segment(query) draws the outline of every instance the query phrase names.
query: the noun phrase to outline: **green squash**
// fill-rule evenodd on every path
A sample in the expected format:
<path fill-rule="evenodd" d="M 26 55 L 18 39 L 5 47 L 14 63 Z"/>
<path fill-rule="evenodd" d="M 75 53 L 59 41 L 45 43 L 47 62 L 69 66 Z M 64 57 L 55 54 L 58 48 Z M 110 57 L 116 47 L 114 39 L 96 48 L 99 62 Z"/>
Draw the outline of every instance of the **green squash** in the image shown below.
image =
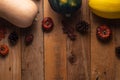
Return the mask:
<path fill-rule="evenodd" d="M 82 2 L 82 0 L 48 0 L 50 4 L 50 5 L 54 11 L 61 14 L 67 16 L 65 15 L 70 15 L 77 11 L 81 6 Z"/>

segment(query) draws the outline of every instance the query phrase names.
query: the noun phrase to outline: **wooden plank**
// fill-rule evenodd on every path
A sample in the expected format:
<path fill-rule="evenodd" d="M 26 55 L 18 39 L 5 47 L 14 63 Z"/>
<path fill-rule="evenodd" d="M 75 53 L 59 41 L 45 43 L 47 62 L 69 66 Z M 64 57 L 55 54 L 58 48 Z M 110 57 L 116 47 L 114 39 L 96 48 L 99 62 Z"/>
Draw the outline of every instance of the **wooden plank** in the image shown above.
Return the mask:
<path fill-rule="evenodd" d="M 120 36 L 119 38 L 120 32 L 120 20 L 114 20 L 113 23 L 113 27 L 115 27 L 115 47 L 120 47 Z M 116 76 L 115 74 L 115 79 L 113 80 L 119 80 L 120 78 L 120 57 L 116 55 L 115 56 L 116 60 L 115 65 L 115 72 Z M 115 54 L 116 54 L 116 53 L 115 52 Z"/>
<path fill-rule="evenodd" d="M 74 41 L 70 41 L 68 38 L 67 44 L 68 42 L 67 47 L 67 53 L 68 53 L 67 55 L 68 59 L 67 63 L 68 71 L 67 69 L 68 73 L 68 80 L 90 80 L 90 27 L 89 30 L 87 34 L 83 34 L 85 35 L 79 33 L 75 31 L 75 32 L 77 36 L 76 40 Z M 70 26 L 71 24 L 74 28 L 76 24 L 82 20 L 87 22 L 90 23 L 89 9 L 87 5 L 88 5 L 88 0 L 82 0 L 82 5 L 81 10 L 80 10 L 74 15 L 73 16 L 70 22 L 67 23 L 71 23 Z"/>
<path fill-rule="evenodd" d="M 11 24 L 6 21 L 2 20 L 0 20 L 0 24 L 2 24 L 0 27 L 1 29 L 2 25 L 5 29 L 6 27 L 7 33 L 5 39 L 2 39 L 2 41 L 0 41 L 0 45 L 4 44 L 8 45 L 9 49 L 9 54 L 5 57 L 4 58 L 0 56 L 0 80 L 21 80 L 21 43 L 20 45 L 21 40 L 19 39 L 17 44 L 15 46 L 11 46 L 8 42 L 8 35 L 13 31 L 17 31 L 19 35 L 19 29 L 14 27 L 15 26 Z"/>
<path fill-rule="evenodd" d="M 33 33 L 34 37 L 33 43 L 31 45 L 27 46 L 25 45 L 24 40 L 24 33 L 25 35 L 27 31 L 24 31 L 23 29 L 22 39 L 23 37 L 22 42 L 22 80 L 44 80 L 44 71 L 43 67 L 44 69 L 43 60 L 43 33 L 41 29 L 41 22 L 43 18 L 43 0 L 41 0 L 36 3 L 40 4 L 38 5 L 39 9 L 38 19 L 36 20 L 39 20 L 35 23 L 34 24 L 31 28 L 28 29 L 28 32 Z"/>
<path fill-rule="evenodd" d="M 44 54 L 45 62 L 45 80 L 67 80 L 66 77 L 67 79 L 66 74 L 67 74 L 66 71 L 66 36 L 63 34 L 61 24 L 61 16 L 53 11 L 50 6 L 48 2 L 48 0 L 44 0 L 44 17 L 51 17 L 53 19 L 54 23 L 54 28 L 52 32 L 48 33 L 44 33 L 44 52 L 45 56 Z"/>
<path fill-rule="evenodd" d="M 92 14 L 91 15 L 91 80 L 115 80 L 115 74 L 114 69 L 115 71 L 114 67 L 115 69 L 115 56 L 114 51 L 115 53 L 114 46 L 115 48 L 114 42 L 115 44 L 114 39 L 114 27 L 111 26 L 111 27 L 113 31 L 113 37 L 111 41 L 107 43 L 106 44 L 101 42 L 96 39 L 96 28 L 101 25 L 104 24 L 111 25 L 109 24 L 113 22 L 110 20 L 104 19 L 96 16 Z"/>

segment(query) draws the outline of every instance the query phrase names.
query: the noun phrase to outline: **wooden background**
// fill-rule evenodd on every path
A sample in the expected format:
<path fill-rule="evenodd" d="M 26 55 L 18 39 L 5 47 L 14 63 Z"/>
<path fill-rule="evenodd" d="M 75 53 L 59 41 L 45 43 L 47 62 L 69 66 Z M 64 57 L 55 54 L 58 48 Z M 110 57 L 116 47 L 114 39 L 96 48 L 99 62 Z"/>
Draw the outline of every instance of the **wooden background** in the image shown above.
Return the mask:
<path fill-rule="evenodd" d="M 5 58 L 0 57 L 0 80 L 120 80 L 120 60 L 115 54 L 115 47 L 120 46 L 120 20 L 109 20 L 98 17 L 91 13 L 88 7 L 88 0 L 83 0 L 82 8 L 67 22 L 71 25 L 69 26 L 74 26 L 75 24 L 81 20 L 84 20 L 90 24 L 90 26 L 88 34 L 84 35 L 82 35 L 77 32 L 74 32 L 77 34 L 77 38 L 75 41 L 71 41 L 64 33 L 63 35 L 61 20 L 63 20 L 63 17 L 52 10 L 48 2 L 48 0 L 40 0 L 42 1 L 37 1 L 39 8 L 40 13 L 38 15 L 38 20 L 33 26 L 28 29 L 27 30 L 34 34 L 34 40 L 32 44 L 28 46 L 27 47 L 24 43 L 24 33 L 26 33 L 26 29 L 22 29 L 16 28 L 12 25 L 7 22 L 3 20 L 0 21 L 0 24 L 3 24 L 7 30 L 6 38 L 1 41 L 0 40 L 0 44 L 6 44 L 8 45 L 10 50 L 9 55 Z M 111 41 L 110 42 L 106 44 L 99 42 L 96 38 L 96 27 L 97 27 L 102 24 L 109 24 L 112 29 L 113 33 L 113 37 Z M 41 29 L 41 22 L 44 17 L 51 17 L 53 20 L 55 24 L 53 31 L 50 33 L 43 33 Z M 11 31 L 17 31 L 19 34 L 19 40 L 16 46 L 10 46 L 8 42 L 8 36 Z"/>

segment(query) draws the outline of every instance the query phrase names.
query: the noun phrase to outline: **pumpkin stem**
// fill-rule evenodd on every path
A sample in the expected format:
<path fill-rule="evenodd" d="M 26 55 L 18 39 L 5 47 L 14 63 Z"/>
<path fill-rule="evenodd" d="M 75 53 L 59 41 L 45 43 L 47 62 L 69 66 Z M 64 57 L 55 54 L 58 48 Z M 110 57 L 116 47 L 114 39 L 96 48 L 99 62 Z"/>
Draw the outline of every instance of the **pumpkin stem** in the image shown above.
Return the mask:
<path fill-rule="evenodd" d="M 69 13 L 64 15 L 66 16 L 64 17 L 71 17 L 71 14 Z"/>

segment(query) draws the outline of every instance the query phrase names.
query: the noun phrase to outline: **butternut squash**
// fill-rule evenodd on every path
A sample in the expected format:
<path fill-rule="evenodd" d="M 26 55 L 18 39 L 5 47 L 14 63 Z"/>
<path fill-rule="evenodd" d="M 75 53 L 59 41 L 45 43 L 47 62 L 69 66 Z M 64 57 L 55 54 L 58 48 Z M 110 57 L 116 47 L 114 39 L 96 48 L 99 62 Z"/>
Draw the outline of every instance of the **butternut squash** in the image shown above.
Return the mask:
<path fill-rule="evenodd" d="M 0 3 L 0 17 L 5 19 L 15 25 L 19 27 L 24 28 L 29 27 L 32 23 L 38 11 L 38 8 L 34 1 L 30 0 L 1 0 Z"/>

